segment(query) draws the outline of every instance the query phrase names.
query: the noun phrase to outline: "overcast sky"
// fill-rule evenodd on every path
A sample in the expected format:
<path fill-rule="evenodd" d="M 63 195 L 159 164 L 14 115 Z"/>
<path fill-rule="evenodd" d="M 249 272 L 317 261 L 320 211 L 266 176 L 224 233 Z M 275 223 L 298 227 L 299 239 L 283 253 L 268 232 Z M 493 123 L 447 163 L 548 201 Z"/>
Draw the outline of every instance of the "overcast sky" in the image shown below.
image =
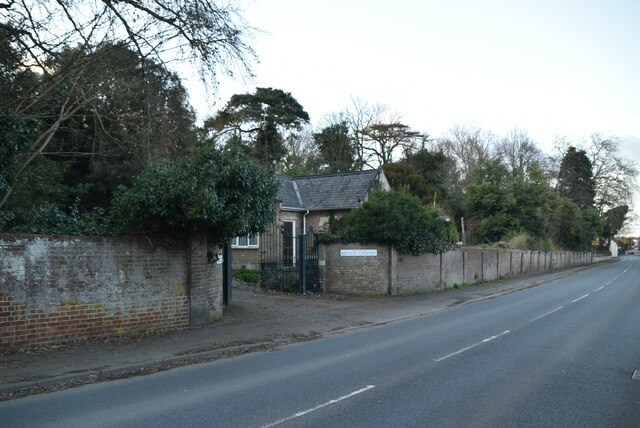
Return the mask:
<path fill-rule="evenodd" d="M 387 105 L 402 117 L 405 124 L 434 137 L 442 136 L 455 125 L 478 127 L 502 136 L 513 127 L 524 128 L 543 150 L 550 151 L 555 136 L 567 136 L 577 142 L 595 132 L 619 137 L 622 143 L 621 151 L 640 165 L 640 2 L 636 0 L 333 0 L 244 0 L 241 4 L 248 22 L 261 30 L 252 44 L 261 62 L 254 67 L 255 80 L 243 81 L 224 80 L 215 97 L 194 96 L 192 100 L 201 118 L 212 115 L 235 93 L 253 92 L 256 86 L 277 88 L 291 93 L 310 114 L 315 125 L 327 114 L 344 110 L 354 98 Z"/>

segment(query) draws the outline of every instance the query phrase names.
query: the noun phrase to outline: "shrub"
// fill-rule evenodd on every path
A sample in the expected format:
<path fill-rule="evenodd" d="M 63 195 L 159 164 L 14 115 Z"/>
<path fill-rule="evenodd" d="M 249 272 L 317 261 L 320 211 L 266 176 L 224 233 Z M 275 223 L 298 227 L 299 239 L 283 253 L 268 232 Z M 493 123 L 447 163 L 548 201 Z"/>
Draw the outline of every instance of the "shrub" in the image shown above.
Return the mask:
<path fill-rule="evenodd" d="M 555 246 L 551 238 L 547 237 L 548 238 L 542 239 L 540 240 L 538 244 L 538 248 L 540 251 L 547 252 L 551 252 L 556 250 Z"/>
<path fill-rule="evenodd" d="M 509 241 L 509 247 L 514 249 L 523 250 L 523 251 L 528 249 L 528 245 L 529 237 L 526 233 L 519 233 L 511 238 Z"/>
<path fill-rule="evenodd" d="M 233 272 L 233 277 L 245 282 L 250 283 L 259 283 L 261 280 L 261 273 L 257 271 L 241 268 L 243 269 L 235 269 Z"/>
<path fill-rule="evenodd" d="M 271 173 L 249 158 L 239 149 L 218 149 L 209 141 L 200 146 L 196 152 L 173 163 L 165 162 L 147 167 L 133 182 L 130 188 L 121 190 L 114 196 L 113 209 L 114 218 L 126 229 L 137 232 L 155 232 L 169 230 L 185 232 L 199 229 L 207 231 L 213 242 L 223 243 L 234 236 L 260 233 L 273 219 L 275 201 L 278 185 Z"/>
<path fill-rule="evenodd" d="M 453 288 L 454 289 L 465 289 L 469 288 L 472 284 L 466 283 L 468 282 L 464 282 L 460 284 L 454 283 Z"/>
<path fill-rule="evenodd" d="M 520 232 L 511 237 L 508 243 L 509 248 L 512 248 L 524 251 L 529 250 L 535 250 L 547 252 L 555 250 L 555 246 L 550 238 L 538 238 L 529 236 L 526 232 Z"/>
<path fill-rule="evenodd" d="M 436 253 L 445 251 L 455 247 L 457 233 L 453 224 L 437 210 L 423 206 L 420 199 L 405 192 L 383 191 L 379 190 L 372 193 L 371 197 L 358 208 L 332 223 L 332 236 L 327 239 L 345 242 L 358 242 L 362 243 L 373 242 L 394 245 L 399 252 L 409 254 Z"/>

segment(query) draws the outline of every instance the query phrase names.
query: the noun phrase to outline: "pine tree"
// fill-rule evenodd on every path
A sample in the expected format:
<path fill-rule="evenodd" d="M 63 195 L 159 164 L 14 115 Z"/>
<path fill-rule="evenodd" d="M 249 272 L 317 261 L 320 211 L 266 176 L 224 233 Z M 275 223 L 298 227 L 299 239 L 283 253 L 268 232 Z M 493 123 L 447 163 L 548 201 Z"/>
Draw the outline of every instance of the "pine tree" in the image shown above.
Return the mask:
<path fill-rule="evenodd" d="M 584 150 L 578 150 L 574 147 L 570 147 L 562 160 L 558 176 L 558 190 L 561 196 L 567 197 L 576 203 L 580 209 L 588 208 L 594 206 L 595 188 L 595 184 L 593 179 L 592 166 Z"/>

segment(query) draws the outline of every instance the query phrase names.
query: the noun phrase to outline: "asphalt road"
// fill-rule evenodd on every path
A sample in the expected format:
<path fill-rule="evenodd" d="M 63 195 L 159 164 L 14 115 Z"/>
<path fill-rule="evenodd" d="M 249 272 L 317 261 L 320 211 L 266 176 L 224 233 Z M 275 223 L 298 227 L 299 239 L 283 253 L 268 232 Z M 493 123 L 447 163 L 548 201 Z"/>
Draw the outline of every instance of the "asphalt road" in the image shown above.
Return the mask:
<path fill-rule="evenodd" d="M 640 257 L 630 256 L 571 277 L 512 294 L 418 318 L 283 347 L 275 352 L 257 353 L 125 380 L 102 383 L 0 403 L 0 424 L 4 427 L 190 427 L 398 427 L 640 427 Z"/>

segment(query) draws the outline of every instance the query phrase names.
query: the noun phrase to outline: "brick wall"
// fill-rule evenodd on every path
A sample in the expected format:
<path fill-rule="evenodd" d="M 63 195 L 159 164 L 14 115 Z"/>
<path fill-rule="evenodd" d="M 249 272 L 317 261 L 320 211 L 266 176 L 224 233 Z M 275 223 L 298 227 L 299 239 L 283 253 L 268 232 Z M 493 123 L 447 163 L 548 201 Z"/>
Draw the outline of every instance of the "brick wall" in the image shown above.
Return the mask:
<path fill-rule="evenodd" d="M 18 235 L 0 234 L 0 349 L 10 349 L 131 333 L 141 331 L 163 331 L 183 329 L 216 318 L 222 314 L 220 270 L 207 256 L 206 236 L 202 235 L 196 240 L 138 237 L 111 238 L 97 237 L 52 237 L 41 235 Z"/>
<path fill-rule="evenodd" d="M 402 254 L 397 254 L 395 250 L 386 246 L 351 244 L 330 244 L 320 248 L 320 265 L 324 281 L 324 287 L 326 291 L 362 294 L 408 294 L 450 288 L 464 283 L 471 284 L 476 282 L 487 281 L 591 263 L 591 253 L 560 252 L 548 253 L 536 251 L 502 250 L 494 249 L 466 248 L 439 254 L 424 254 L 417 256 Z M 352 256 L 341 256 L 341 250 L 374 249 L 378 252 L 375 257 L 369 256 L 356 257 Z"/>
<path fill-rule="evenodd" d="M 324 289 L 329 292 L 378 295 L 386 295 L 393 285 L 390 281 L 390 271 L 391 251 L 390 246 L 376 245 L 344 244 L 323 246 L 319 253 L 321 257 L 319 263 L 322 270 Z M 342 253 L 342 251 L 352 252 L 360 250 L 375 251 L 377 255 L 355 256 L 350 253 Z"/>
<path fill-rule="evenodd" d="M 234 269 L 238 269 L 242 268 L 246 269 L 260 271 L 261 255 L 261 248 L 232 248 L 232 263 Z M 262 239 L 259 241 L 262 242 Z"/>

